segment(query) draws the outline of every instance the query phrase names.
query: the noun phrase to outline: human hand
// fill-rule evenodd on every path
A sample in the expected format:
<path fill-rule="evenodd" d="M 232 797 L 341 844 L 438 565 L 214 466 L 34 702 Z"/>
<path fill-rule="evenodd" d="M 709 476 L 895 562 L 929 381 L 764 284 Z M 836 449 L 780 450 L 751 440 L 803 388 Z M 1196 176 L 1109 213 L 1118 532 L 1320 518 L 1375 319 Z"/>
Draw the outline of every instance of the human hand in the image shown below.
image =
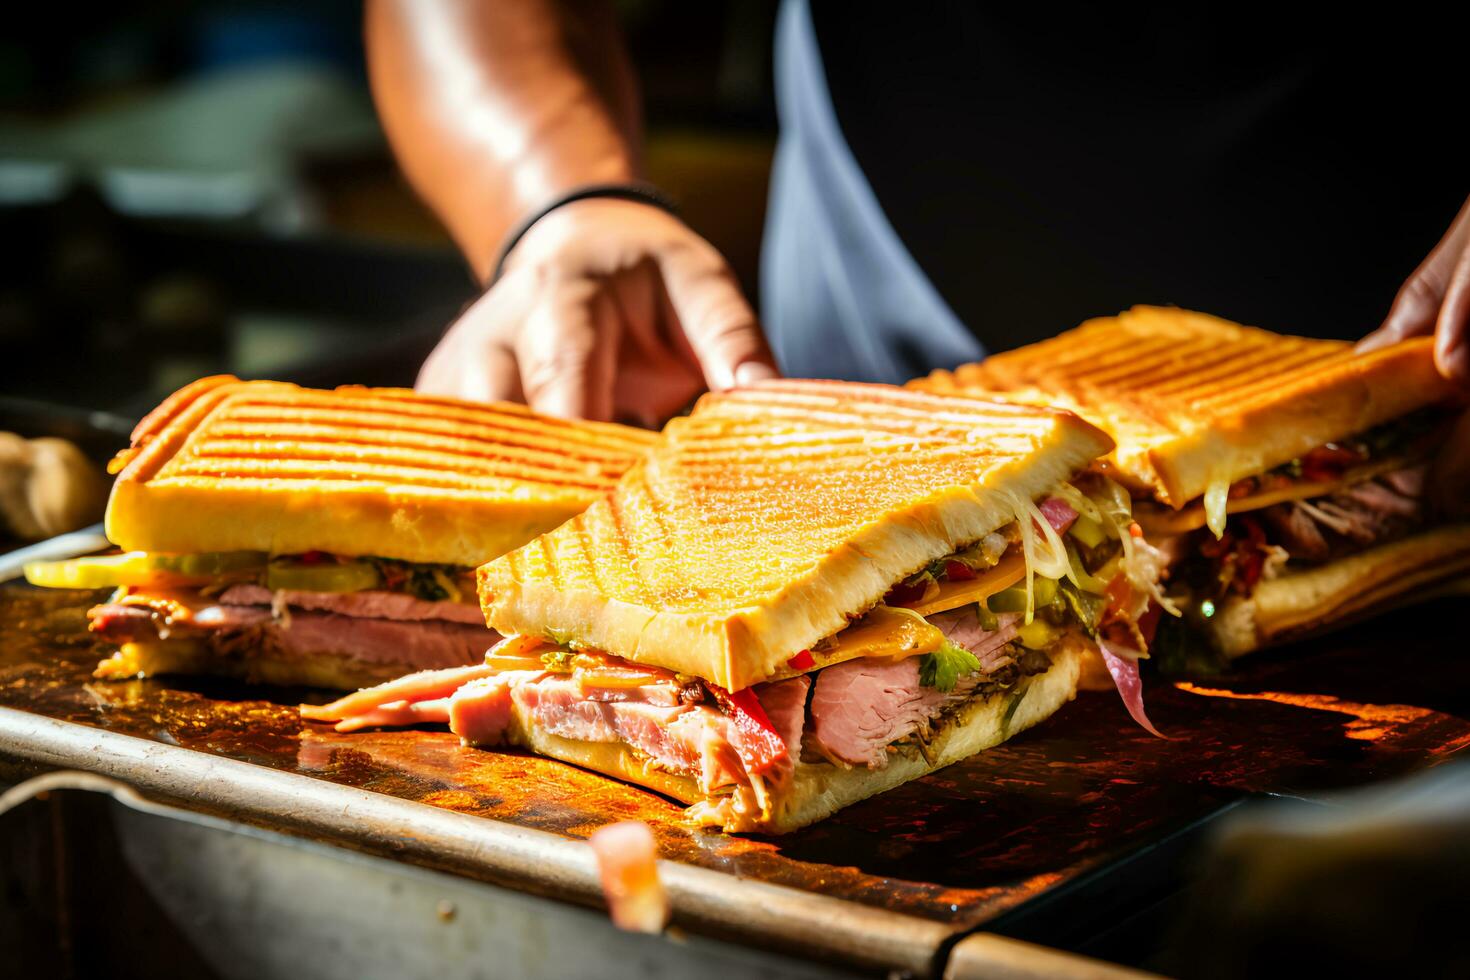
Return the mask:
<path fill-rule="evenodd" d="M 591 198 L 564 205 L 537 222 L 510 252 L 502 278 L 455 323 L 421 367 L 416 386 L 420 391 L 478 400 L 517 400 L 547 414 L 603 420 L 626 419 L 656 427 L 704 389 L 719 390 L 775 376 L 773 361 L 753 313 L 726 262 L 712 246 L 676 218 L 653 206 L 624 200 Z"/>
<path fill-rule="evenodd" d="M 1470 392 L 1470 200 L 1467 200 L 1441 241 L 1401 287 L 1382 325 L 1358 344 L 1358 351 L 1373 350 L 1415 336 L 1434 335 L 1435 366 L 1446 379 L 1457 382 Z M 1442 513 L 1455 518 L 1470 515 L 1470 412 L 1457 419 L 1432 469 L 1429 488 L 1431 502 Z"/>

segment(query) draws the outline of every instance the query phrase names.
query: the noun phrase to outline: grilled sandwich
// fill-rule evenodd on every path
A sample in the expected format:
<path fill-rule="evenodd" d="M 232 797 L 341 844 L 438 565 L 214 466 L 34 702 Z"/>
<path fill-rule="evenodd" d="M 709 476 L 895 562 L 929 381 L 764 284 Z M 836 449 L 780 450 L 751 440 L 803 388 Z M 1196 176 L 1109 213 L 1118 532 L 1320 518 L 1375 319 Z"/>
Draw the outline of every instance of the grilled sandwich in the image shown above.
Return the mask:
<path fill-rule="evenodd" d="M 1198 313 L 1169 308 L 1137 307 L 1116 317 L 1096 319 L 1055 338 L 910 383 L 931 392 L 1002 393 L 1010 399 L 1069 408 L 1108 431 L 1118 444 L 1103 466 L 1135 495 L 1134 513 L 1151 540 L 1176 556 L 1169 589 L 1193 626 L 1228 658 L 1337 625 L 1369 612 L 1427 596 L 1470 569 L 1470 526 L 1435 523 L 1423 504 L 1426 463 L 1443 440 L 1456 403 L 1453 388 L 1435 371 L 1429 337 L 1362 354 L 1346 342 L 1288 337 Z"/>
<path fill-rule="evenodd" d="M 105 678 L 171 673 L 216 673 L 275 683 L 355 688 L 420 669 L 477 663 L 498 637 L 486 627 L 475 597 L 474 568 L 556 526 L 609 490 L 656 436 L 617 425 L 570 422 L 540 417 L 519 406 L 473 404 L 419 396 L 406 390 L 355 388 L 321 391 L 221 376 L 201 380 L 175 393 L 141 422 L 110 468 L 117 474 L 106 513 L 107 534 L 123 553 L 29 566 L 26 574 L 35 584 L 82 588 L 117 587 L 113 598 L 90 612 L 92 630 L 121 648 L 97 670 Z"/>
<path fill-rule="evenodd" d="M 785 832 L 999 743 L 1049 716 L 1073 696 L 1082 660 L 1100 644 L 1136 688 L 1135 635 L 1153 575 L 1120 487 L 1083 470 L 1113 445 L 1104 433 L 1069 413 L 976 399 L 934 397 L 889 386 L 787 381 L 705 396 L 690 417 L 670 422 L 659 445 L 604 498 L 561 527 L 479 569 L 479 592 L 488 623 L 509 637 L 481 666 L 414 675 L 302 713 L 345 730 L 439 719 L 473 745 L 514 744 L 661 791 L 689 805 L 692 819 L 732 831 Z"/>

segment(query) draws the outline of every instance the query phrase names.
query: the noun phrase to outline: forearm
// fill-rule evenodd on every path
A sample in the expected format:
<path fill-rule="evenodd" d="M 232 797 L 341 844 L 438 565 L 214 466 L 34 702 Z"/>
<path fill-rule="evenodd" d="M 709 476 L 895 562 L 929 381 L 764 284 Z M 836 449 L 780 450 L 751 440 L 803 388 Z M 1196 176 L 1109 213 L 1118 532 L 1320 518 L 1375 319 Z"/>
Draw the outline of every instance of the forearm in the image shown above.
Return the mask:
<path fill-rule="evenodd" d="M 412 185 L 443 219 L 478 276 L 486 279 L 507 231 L 528 212 L 559 193 L 581 184 L 632 180 L 638 176 L 641 125 L 634 82 L 609 4 L 516 0 L 369 0 L 366 12 L 366 40 L 374 99 L 395 153 Z"/>

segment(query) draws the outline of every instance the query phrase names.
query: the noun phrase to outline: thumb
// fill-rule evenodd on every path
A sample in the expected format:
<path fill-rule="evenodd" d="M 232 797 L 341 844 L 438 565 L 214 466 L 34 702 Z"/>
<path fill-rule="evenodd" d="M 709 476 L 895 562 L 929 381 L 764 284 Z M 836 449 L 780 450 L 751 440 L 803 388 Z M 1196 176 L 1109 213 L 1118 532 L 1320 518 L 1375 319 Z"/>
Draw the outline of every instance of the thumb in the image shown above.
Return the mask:
<path fill-rule="evenodd" d="M 712 249 L 668 252 L 657 260 L 668 301 L 710 389 L 717 391 L 778 376 L 774 360 L 755 316 L 726 262 Z"/>
<path fill-rule="evenodd" d="M 1445 235 L 1399 290 L 1382 325 L 1359 342 L 1356 350 L 1364 352 L 1391 345 L 1407 338 L 1433 333 L 1457 264 L 1466 248 L 1470 246 L 1470 200 L 1466 201 Z"/>

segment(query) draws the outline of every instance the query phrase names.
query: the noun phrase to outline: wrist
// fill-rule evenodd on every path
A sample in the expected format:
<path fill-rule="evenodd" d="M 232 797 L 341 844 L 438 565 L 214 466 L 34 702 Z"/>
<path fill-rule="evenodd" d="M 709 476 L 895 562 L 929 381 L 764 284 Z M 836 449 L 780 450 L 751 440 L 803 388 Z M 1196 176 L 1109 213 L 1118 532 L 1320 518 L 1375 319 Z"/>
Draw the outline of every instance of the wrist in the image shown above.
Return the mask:
<path fill-rule="evenodd" d="M 487 286 L 492 286 L 502 277 L 510 254 L 525 236 L 544 219 L 570 205 L 589 200 L 623 200 L 655 207 L 677 218 L 679 210 L 673 201 L 652 184 L 630 180 L 626 182 L 589 184 L 570 189 L 549 200 L 531 212 L 507 234 L 496 254 Z"/>

